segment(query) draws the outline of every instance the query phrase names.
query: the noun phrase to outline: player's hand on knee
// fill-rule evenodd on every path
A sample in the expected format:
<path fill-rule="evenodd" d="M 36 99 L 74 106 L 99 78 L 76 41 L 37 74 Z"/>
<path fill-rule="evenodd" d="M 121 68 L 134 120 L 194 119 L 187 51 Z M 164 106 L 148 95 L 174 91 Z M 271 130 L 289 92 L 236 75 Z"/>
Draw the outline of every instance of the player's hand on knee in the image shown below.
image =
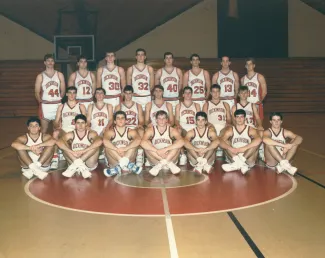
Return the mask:
<path fill-rule="evenodd" d="M 165 158 L 166 158 L 167 154 L 167 151 L 164 149 L 159 149 L 161 150 L 157 150 L 157 153 L 160 157 Z"/>

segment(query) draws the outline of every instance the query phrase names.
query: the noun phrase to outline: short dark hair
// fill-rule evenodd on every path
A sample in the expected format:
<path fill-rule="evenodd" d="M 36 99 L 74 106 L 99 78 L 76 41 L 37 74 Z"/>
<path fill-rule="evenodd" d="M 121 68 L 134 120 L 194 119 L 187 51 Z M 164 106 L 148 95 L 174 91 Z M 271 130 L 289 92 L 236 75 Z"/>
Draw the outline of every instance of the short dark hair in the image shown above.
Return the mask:
<path fill-rule="evenodd" d="M 214 89 L 215 87 L 215 89 L 219 89 L 220 92 L 221 88 L 220 85 L 216 84 L 213 84 L 211 87 L 211 92 L 213 88 Z"/>
<path fill-rule="evenodd" d="M 69 91 L 73 90 L 77 92 L 77 88 L 74 86 L 69 86 L 68 88 L 67 86 L 66 93 Z"/>
<path fill-rule="evenodd" d="M 77 62 L 80 62 L 81 59 L 85 59 L 86 61 L 87 62 L 88 62 L 87 57 L 84 55 L 80 55 L 79 57 L 78 55 Z"/>
<path fill-rule="evenodd" d="M 184 94 L 186 90 L 190 90 L 192 95 L 193 92 L 193 89 L 191 87 L 187 86 L 186 85 L 183 89 L 183 94 Z"/>
<path fill-rule="evenodd" d="M 104 88 L 100 87 L 101 88 L 96 88 L 95 91 L 95 95 L 96 93 L 96 92 L 101 91 L 106 95 L 106 90 Z"/>
<path fill-rule="evenodd" d="M 134 93 L 134 90 L 132 86 L 130 85 L 126 85 L 123 90 L 123 92 L 130 91 L 133 93 Z"/>
<path fill-rule="evenodd" d="M 146 50 L 142 48 L 140 48 L 136 49 L 136 52 L 135 52 L 137 56 L 138 52 L 144 52 L 145 56 L 146 54 Z"/>
<path fill-rule="evenodd" d="M 274 116 L 279 116 L 282 122 L 283 118 L 283 117 L 282 113 L 278 112 L 272 112 L 269 117 L 270 122 Z"/>
<path fill-rule="evenodd" d="M 225 55 L 224 54 L 221 58 L 221 62 L 223 58 L 226 57 L 227 57 L 229 61 L 231 61 L 229 56 Z"/>
<path fill-rule="evenodd" d="M 250 61 L 254 64 L 256 63 L 255 60 L 256 59 L 252 57 L 248 57 L 247 59 L 246 57 L 245 64 Z"/>
<path fill-rule="evenodd" d="M 78 119 L 79 121 L 79 119 L 85 121 L 83 122 L 87 122 L 87 120 L 86 116 L 82 114 L 78 114 L 75 118 L 76 119 L 74 119 L 76 123 Z"/>
<path fill-rule="evenodd" d="M 115 112 L 113 117 L 115 122 L 117 117 L 119 115 L 123 115 L 126 120 L 126 113 L 124 111 L 118 110 L 120 111 Z"/>
<path fill-rule="evenodd" d="M 234 115 L 235 117 L 239 115 L 244 115 L 244 117 L 246 117 L 246 113 L 244 109 L 237 109 L 234 113 Z"/>
<path fill-rule="evenodd" d="M 193 57 L 197 57 L 200 61 L 200 56 L 197 54 L 195 53 L 190 56 L 190 60 L 192 61 Z"/>
<path fill-rule="evenodd" d="M 168 116 L 167 112 L 163 110 L 159 110 L 156 114 L 155 117 L 157 120 L 158 116 L 165 115 L 167 119 L 168 117 Z"/>
<path fill-rule="evenodd" d="M 239 92 L 244 91 L 248 91 L 248 89 L 249 91 L 248 86 L 240 86 L 239 88 Z"/>
<path fill-rule="evenodd" d="M 201 111 L 199 111 L 198 113 L 197 111 L 195 118 L 196 116 L 196 120 L 199 118 L 197 117 L 202 117 L 206 119 L 207 120 L 208 120 L 207 115 L 205 112 Z"/>
<path fill-rule="evenodd" d="M 114 51 L 105 51 L 105 57 L 106 57 L 108 53 L 113 53 L 115 57 L 116 55 Z"/>
<path fill-rule="evenodd" d="M 47 53 L 49 54 L 45 54 L 43 59 L 44 59 L 45 62 L 47 59 L 53 59 L 54 61 L 54 56 L 55 55 L 51 54 Z"/>
<path fill-rule="evenodd" d="M 169 52 L 165 52 L 164 55 L 164 59 L 165 59 L 167 55 L 171 55 L 173 59 L 174 57 L 173 53 Z"/>
<path fill-rule="evenodd" d="M 30 124 L 30 123 L 35 122 L 36 122 L 40 125 L 38 126 L 41 126 L 41 122 L 39 118 L 34 116 L 31 117 L 30 116 L 26 123 L 28 127 Z"/>
<path fill-rule="evenodd" d="M 159 89 L 163 91 L 164 91 L 164 87 L 161 85 L 155 85 L 153 89 L 153 91 L 157 89 Z"/>

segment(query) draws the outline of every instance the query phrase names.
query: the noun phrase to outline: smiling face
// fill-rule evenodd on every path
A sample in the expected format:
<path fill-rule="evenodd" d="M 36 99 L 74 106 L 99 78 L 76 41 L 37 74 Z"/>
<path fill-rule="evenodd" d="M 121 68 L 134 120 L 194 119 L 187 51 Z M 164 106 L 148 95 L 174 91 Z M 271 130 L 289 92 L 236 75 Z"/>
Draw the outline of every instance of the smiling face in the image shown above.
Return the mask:
<path fill-rule="evenodd" d="M 218 100 L 220 97 L 220 89 L 216 88 L 212 88 L 211 93 L 212 99 L 214 100 Z"/>
<path fill-rule="evenodd" d="M 133 91 L 125 91 L 124 94 L 125 101 L 129 101 L 128 102 L 132 100 L 133 93 L 131 92 Z"/>
<path fill-rule="evenodd" d="M 66 94 L 67 98 L 68 96 L 68 101 L 75 101 L 76 99 L 76 94 L 77 94 L 76 90 L 68 90 L 68 92 Z"/>
<path fill-rule="evenodd" d="M 102 102 L 104 99 L 105 95 L 103 91 L 101 90 L 97 90 L 95 94 L 96 101 L 98 102 Z"/>
<path fill-rule="evenodd" d="M 163 95 L 163 90 L 159 88 L 155 88 L 153 94 L 155 97 L 155 99 L 162 99 Z"/>
<path fill-rule="evenodd" d="M 280 116 L 278 116 L 274 115 L 270 121 L 272 128 L 276 129 L 280 129 L 283 121 L 282 121 Z"/>
<path fill-rule="evenodd" d="M 168 119 L 166 115 L 164 114 L 159 115 L 156 119 L 157 125 L 160 127 L 165 127 L 167 125 L 168 121 Z"/>
<path fill-rule="evenodd" d="M 115 123 L 117 127 L 124 127 L 126 123 L 126 119 L 124 115 L 122 114 L 118 114 L 116 117 L 116 118 L 114 122 Z"/>
<path fill-rule="evenodd" d="M 241 90 L 238 94 L 240 98 L 241 101 L 246 101 L 248 97 L 248 90 Z"/>
<path fill-rule="evenodd" d="M 30 135 L 38 135 L 40 132 L 41 128 L 38 122 L 30 122 L 27 128 Z"/>
<path fill-rule="evenodd" d="M 185 90 L 183 94 L 184 100 L 187 100 L 188 101 L 192 99 L 192 91 L 188 89 L 186 90 Z"/>

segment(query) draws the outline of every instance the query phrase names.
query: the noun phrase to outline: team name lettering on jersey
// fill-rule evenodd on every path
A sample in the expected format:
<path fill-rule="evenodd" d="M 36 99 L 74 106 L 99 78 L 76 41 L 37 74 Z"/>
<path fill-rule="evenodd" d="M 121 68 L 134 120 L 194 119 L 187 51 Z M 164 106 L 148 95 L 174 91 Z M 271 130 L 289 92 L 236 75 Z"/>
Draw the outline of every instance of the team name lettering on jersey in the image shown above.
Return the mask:
<path fill-rule="evenodd" d="M 209 115 L 213 114 L 211 113 L 221 112 L 225 113 L 225 109 L 223 108 L 213 108 L 209 110 Z"/>
<path fill-rule="evenodd" d="M 208 147 L 209 145 L 210 144 L 206 141 L 192 141 L 193 146 L 203 146 Z"/>
<path fill-rule="evenodd" d="M 184 110 L 181 112 L 181 116 L 189 114 L 195 116 L 196 114 L 197 113 L 192 110 Z"/>
<path fill-rule="evenodd" d="M 155 139 L 154 144 L 155 145 L 163 143 L 168 144 L 170 144 L 171 146 L 172 142 L 171 139 L 165 139 L 161 138 L 159 139 Z"/>
<path fill-rule="evenodd" d="M 89 147 L 89 145 L 84 143 L 73 143 L 72 145 L 72 149 L 87 149 L 85 148 Z"/>
<path fill-rule="evenodd" d="M 163 83 L 169 82 L 173 82 L 177 83 L 178 82 L 177 78 L 173 77 L 166 77 L 165 79 L 164 77 Z"/>
<path fill-rule="evenodd" d="M 142 74 L 138 74 L 138 75 L 134 77 L 134 81 L 136 81 L 140 79 L 148 80 L 148 77 L 146 75 Z"/>
<path fill-rule="evenodd" d="M 129 141 L 123 140 L 117 140 L 119 141 L 112 142 L 114 146 L 125 146 L 129 145 Z"/>
<path fill-rule="evenodd" d="M 220 80 L 220 84 L 224 82 L 227 82 L 234 83 L 234 82 L 231 78 L 225 77 L 224 78 Z"/>
<path fill-rule="evenodd" d="M 46 89 L 53 85 L 58 87 L 60 85 L 55 81 L 50 81 L 45 85 Z"/>
<path fill-rule="evenodd" d="M 248 144 L 251 142 L 246 138 L 238 137 L 234 139 L 233 144 L 240 143 L 244 143 Z"/>
<path fill-rule="evenodd" d="M 80 113 L 72 112 L 65 112 L 62 114 L 63 118 L 67 117 L 72 116 L 74 117 L 78 115 Z"/>
<path fill-rule="evenodd" d="M 93 115 L 93 119 L 98 118 L 96 117 L 101 117 L 108 118 L 107 113 L 103 112 L 98 112 Z"/>
<path fill-rule="evenodd" d="M 107 74 L 109 75 L 104 76 L 103 80 L 104 78 L 104 82 L 105 81 L 109 79 L 112 79 L 118 81 L 119 79 L 116 75 L 112 74 Z"/>
<path fill-rule="evenodd" d="M 90 82 L 87 80 L 80 80 L 79 82 L 78 80 L 77 86 L 79 86 L 85 84 L 89 86 L 92 86 L 91 82 Z"/>
<path fill-rule="evenodd" d="M 247 82 L 245 85 L 245 86 L 257 88 L 259 86 L 253 82 Z"/>
<path fill-rule="evenodd" d="M 190 82 L 191 86 L 192 85 L 196 83 L 203 84 L 205 83 L 200 79 L 196 78 L 198 79 L 195 79 L 191 81 Z"/>

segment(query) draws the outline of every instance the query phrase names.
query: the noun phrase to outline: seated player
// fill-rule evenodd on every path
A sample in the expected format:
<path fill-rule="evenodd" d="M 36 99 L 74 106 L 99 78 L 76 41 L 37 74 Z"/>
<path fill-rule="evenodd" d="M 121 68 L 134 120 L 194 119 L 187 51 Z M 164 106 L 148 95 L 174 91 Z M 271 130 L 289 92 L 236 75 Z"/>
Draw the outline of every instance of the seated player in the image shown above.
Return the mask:
<path fill-rule="evenodd" d="M 34 175 L 42 180 L 48 175 L 47 171 L 50 169 L 50 165 L 54 150 L 55 141 L 50 135 L 41 133 L 41 122 L 39 118 L 35 117 L 28 118 L 27 125 L 28 133 L 23 135 L 19 137 L 12 143 L 12 147 L 17 150 L 18 158 L 20 162 L 22 169 L 21 168 L 22 173 L 26 178 L 31 179 Z"/>
<path fill-rule="evenodd" d="M 195 119 L 196 113 L 200 111 L 200 105 L 197 103 L 193 102 L 192 97 L 193 89 L 190 87 L 186 86 L 183 90 L 183 95 L 184 101 L 177 104 L 175 114 L 175 123 L 176 127 L 179 131 L 181 133 L 182 137 L 185 137 L 188 131 L 189 131 L 196 127 Z M 187 157 L 185 154 L 183 149 L 182 148 L 180 156 L 179 165 L 186 165 L 187 161 Z"/>
<path fill-rule="evenodd" d="M 263 140 L 265 144 L 265 162 L 267 166 L 273 168 L 275 167 L 277 172 L 281 173 L 285 170 L 292 175 L 296 174 L 297 168 L 292 166 L 290 163 L 296 153 L 299 146 L 303 140 L 301 136 L 297 135 L 290 131 L 282 128 L 283 117 L 281 113 L 275 112 L 270 114 L 270 118 L 271 128 L 264 131 Z M 290 139 L 289 143 L 287 139 Z"/>
<path fill-rule="evenodd" d="M 233 162 L 229 164 L 223 164 L 222 169 L 227 172 L 236 170 L 240 169 L 244 175 L 248 170 L 254 166 L 256 161 L 258 152 L 258 148 L 262 141 L 262 140 L 257 131 L 257 130 L 252 127 L 245 124 L 245 118 L 246 114 L 243 109 L 239 109 L 235 111 L 235 125 L 231 127 L 227 127 L 223 132 L 221 136 L 222 140 L 226 142 L 228 146 L 225 147 L 226 155 Z"/>
<path fill-rule="evenodd" d="M 169 125 L 173 126 L 174 124 L 174 117 L 172 104 L 168 102 L 164 101 L 163 97 L 164 89 L 161 85 L 156 85 L 153 90 L 154 100 L 146 104 L 145 113 L 145 124 L 148 126 L 154 125 L 153 126 L 157 125 L 156 119 L 155 116 L 158 111 L 161 110 L 165 111 L 167 113 L 169 120 Z"/>
<path fill-rule="evenodd" d="M 119 111 L 120 110 L 125 112 L 127 117 L 126 120 L 126 126 L 131 129 L 135 129 L 138 133 L 141 139 L 143 137 L 144 133 L 144 113 L 141 105 L 133 101 L 133 93 L 134 91 L 132 86 L 130 85 L 126 85 L 123 90 L 123 93 L 124 101 L 115 108 L 115 112 Z M 144 161 L 144 153 L 142 148 L 140 147 L 137 152 L 136 162 L 137 166 L 142 166 Z"/>
<path fill-rule="evenodd" d="M 161 110 L 156 113 L 157 126 L 153 126 L 148 128 L 145 133 L 141 141 L 141 145 L 144 150 L 148 160 L 154 166 L 150 169 L 149 173 L 154 176 L 157 176 L 160 171 L 163 167 L 169 168 L 173 174 L 177 174 L 180 172 L 180 168 L 175 165 L 177 162 L 179 157 L 180 151 L 184 144 L 184 142 L 180 134 L 177 129 L 171 127 L 168 123 L 168 114 L 163 110 Z"/>
<path fill-rule="evenodd" d="M 77 172 L 81 173 L 84 178 L 90 178 L 92 174 L 89 172 L 97 168 L 98 162 L 99 151 L 102 141 L 95 131 L 87 130 L 87 119 L 85 115 L 79 114 L 74 118 L 75 124 L 75 130 L 65 133 L 61 139 L 57 143 L 58 147 L 62 150 L 65 157 L 69 165 L 66 171 L 61 174 L 66 177 L 71 177 Z"/>
<path fill-rule="evenodd" d="M 194 171 L 200 174 L 204 171 L 207 173 L 210 173 L 215 160 L 215 152 L 220 142 L 217 136 L 215 131 L 212 127 L 208 127 L 207 113 L 203 112 L 196 112 L 196 123 L 197 127 L 187 132 L 185 139 L 185 145 L 184 145 L 187 150 L 187 155 L 189 159 L 190 163 L 194 168 Z"/>
<path fill-rule="evenodd" d="M 103 140 L 104 141 L 105 151 L 109 167 L 104 169 L 104 175 L 108 177 L 114 176 L 121 173 L 122 170 L 128 170 L 136 174 L 140 174 L 143 168 L 138 166 L 134 163 L 136 157 L 137 149 L 140 145 L 141 139 L 139 135 L 136 130 L 128 128 L 126 125 L 126 121 L 127 117 L 125 111 L 117 111 L 114 115 L 114 121 L 115 127 L 105 132 Z"/>

